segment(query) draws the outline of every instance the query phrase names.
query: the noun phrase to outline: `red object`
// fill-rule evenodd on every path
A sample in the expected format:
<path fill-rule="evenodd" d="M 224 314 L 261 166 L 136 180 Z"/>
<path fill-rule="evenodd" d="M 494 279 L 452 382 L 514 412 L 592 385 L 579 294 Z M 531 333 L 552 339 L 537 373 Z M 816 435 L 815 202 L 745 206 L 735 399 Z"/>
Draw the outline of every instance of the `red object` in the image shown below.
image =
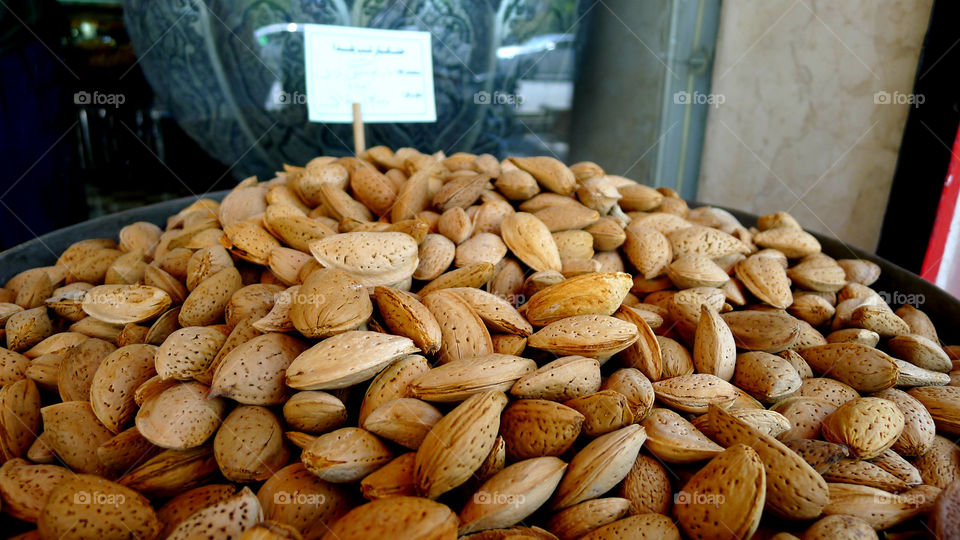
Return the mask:
<path fill-rule="evenodd" d="M 951 160 L 947 176 L 944 183 L 930 240 L 927 249 L 920 276 L 931 282 L 936 283 L 941 270 L 946 245 L 950 232 L 951 224 L 955 218 L 957 201 L 960 194 L 960 157 L 960 132 L 954 143 Z M 947 265 L 955 264 L 955 261 L 946 261 Z"/>

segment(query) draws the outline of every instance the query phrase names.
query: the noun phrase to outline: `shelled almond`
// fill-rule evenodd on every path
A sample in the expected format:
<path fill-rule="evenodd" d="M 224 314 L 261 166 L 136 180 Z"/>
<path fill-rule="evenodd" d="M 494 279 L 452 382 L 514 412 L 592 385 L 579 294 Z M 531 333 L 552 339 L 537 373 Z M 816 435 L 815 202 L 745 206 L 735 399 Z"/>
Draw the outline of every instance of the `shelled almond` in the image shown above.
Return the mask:
<path fill-rule="evenodd" d="M 79 239 L 54 264 L 18 273 L 0 288 L 4 346 L 0 351 L 0 512 L 36 526 L 39 538 L 91 537 L 396 538 L 847 538 L 893 528 L 903 537 L 955 529 L 960 520 L 960 448 L 952 440 L 960 431 L 960 355 L 919 306 L 888 306 L 875 288 L 881 268 L 869 260 L 832 258 L 784 211 L 761 216 L 754 228 L 716 207 L 689 208 L 672 190 L 648 188 L 586 161 L 568 166 L 552 157 L 508 158 L 375 147 L 354 158 L 318 157 L 302 167 L 286 165 L 273 179 L 241 181 L 221 202 L 199 198 L 162 224 L 131 223 L 113 239 Z"/>

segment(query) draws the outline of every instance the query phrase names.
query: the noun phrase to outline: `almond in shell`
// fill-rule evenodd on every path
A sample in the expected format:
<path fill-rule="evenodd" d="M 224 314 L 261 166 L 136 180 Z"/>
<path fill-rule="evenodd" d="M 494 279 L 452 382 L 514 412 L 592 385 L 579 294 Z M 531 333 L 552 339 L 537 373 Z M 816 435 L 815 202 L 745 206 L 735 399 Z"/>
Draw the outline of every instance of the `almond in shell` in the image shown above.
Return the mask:
<path fill-rule="evenodd" d="M 444 415 L 432 405 L 418 399 L 410 398 L 400 398 L 385 403 L 376 409 L 367 416 L 363 424 L 363 428 L 378 436 L 395 442 L 410 449 L 416 450 L 421 444 L 431 429 Z"/>
<path fill-rule="evenodd" d="M 350 509 L 351 500 L 339 485 L 324 481 L 306 469 L 303 463 L 297 462 L 278 471 L 264 482 L 257 494 L 266 519 L 284 523 L 297 529 L 304 537 L 313 539 L 322 537 L 333 523 Z"/>
<path fill-rule="evenodd" d="M 142 495 L 124 486 L 97 476 L 86 474 L 77 474 L 65 478 L 51 489 L 37 520 L 38 530 L 42 538 L 64 538 L 69 536 L 79 538 L 125 538 L 129 537 L 154 538 L 159 534 L 162 526 L 148 500 Z M 98 500 L 107 501 L 101 504 Z"/>
<path fill-rule="evenodd" d="M 47 406 L 41 409 L 44 431 L 44 441 L 49 447 L 72 471 L 95 474 L 101 474 L 103 469 L 96 452 L 98 447 L 114 435 L 96 419 L 88 401 L 69 401 Z"/>
<path fill-rule="evenodd" d="M 500 354 L 490 354 L 477 357 L 454 360 L 420 375 L 412 384 L 411 389 L 414 396 L 428 401 L 451 402 L 461 401 L 473 394 L 489 390 L 508 391 L 519 378 L 536 370 L 536 363 L 532 360 L 520 357 Z"/>
<path fill-rule="evenodd" d="M 215 531 L 226 537 L 238 537 L 245 531 L 263 520 L 263 512 L 258 499 L 248 487 L 244 487 L 237 494 L 199 510 L 176 526 L 167 538 L 173 540 L 180 540 L 197 537 Z"/>
<path fill-rule="evenodd" d="M 522 399 L 542 399 L 556 401 L 562 401 L 590 394 L 599 390 L 601 383 L 600 363 L 595 359 L 582 356 L 566 356 L 548 363 L 539 368 L 534 372 L 523 376 L 514 384 L 510 391 L 512 395 Z"/>
<path fill-rule="evenodd" d="M 137 406 L 134 395 L 137 388 L 155 375 L 155 357 L 158 349 L 153 345 L 136 344 L 119 348 L 107 355 L 96 369 L 90 387 L 89 396 L 93 412 L 103 425 L 113 432 L 118 433 L 135 415 Z"/>
<path fill-rule="evenodd" d="M 304 351 L 292 361 L 286 369 L 286 385 L 301 390 L 323 390 L 345 388 L 371 378 L 396 359 L 414 353 L 419 350 L 409 338 L 382 334 L 376 332 L 355 330 L 345 332 L 326 339 Z M 347 357 L 352 361 L 344 361 Z"/>
<path fill-rule="evenodd" d="M 332 540 L 350 538 L 420 538 L 426 540 L 452 540 L 456 538 L 459 521 L 455 513 L 445 505 L 421 497 L 394 497 L 374 501 L 355 508 L 345 515 L 330 527 L 323 540 Z M 382 519 L 390 515 L 392 519 Z"/>
<path fill-rule="evenodd" d="M 539 291 L 528 300 L 525 315 L 534 326 L 544 326 L 564 318 L 576 315 L 612 315 L 620 305 L 632 285 L 632 280 L 627 273 L 594 273 L 575 277 L 560 282 Z"/>
<path fill-rule="evenodd" d="M 690 375 L 680 376 L 659 381 L 653 383 L 654 391 L 658 399 L 667 405 L 681 411 L 695 413 L 705 413 L 711 404 L 724 408 L 730 407 L 737 398 L 737 392 L 733 385 L 714 375 L 703 373 L 695 373 Z"/>
<path fill-rule="evenodd" d="M 372 302 L 363 284 L 351 275 L 341 270 L 322 268 L 312 272 L 304 281 L 295 297 L 290 312 L 290 319 L 296 329 L 304 336 L 310 338 L 323 338 L 356 328 L 367 322 L 372 314 Z"/>
<path fill-rule="evenodd" d="M 847 384 L 860 392 L 877 392 L 891 387 L 896 383 L 899 372 L 899 368 L 892 358 L 881 351 L 858 343 L 832 343 L 823 345 L 801 349 L 800 354 L 815 373 L 829 376 Z"/>
<path fill-rule="evenodd" d="M 740 443 L 747 445 L 754 449 L 764 465 L 766 476 L 766 506 L 776 514 L 786 517 L 802 519 L 810 519 L 819 516 L 830 500 L 827 485 L 820 474 L 798 455 L 771 436 L 764 433 L 720 408 L 715 406 L 710 408 L 709 414 L 718 442 L 728 447 Z"/>
<path fill-rule="evenodd" d="M 904 428 L 905 422 L 904 415 L 894 403 L 880 398 L 870 397 L 855 399 L 843 404 L 823 420 L 822 427 L 823 435 L 826 440 L 846 445 L 854 456 L 864 459 L 876 457 L 889 448 L 896 442 Z"/>
<path fill-rule="evenodd" d="M 294 394 L 283 406 L 283 416 L 287 425 L 298 431 L 314 434 L 323 433 L 342 426 L 347 420 L 347 411 L 343 402 L 334 395 L 320 391 L 302 391 Z"/>
<path fill-rule="evenodd" d="M 681 528 L 691 537 L 728 538 L 733 539 L 750 537 L 758 528 L 763 509 L 766 492 L 766 476 L 764 465 L 756 451 L 743 444 L 734 444 L 717 456 L 690 478 L 677 495 L 674 510 Z"/>
<path fill-rule="evenodd" d="M 416 241 L 408 234 L 397 232 L 356 232 L 328 236 L 310 243 L 310 251 L 324 267 L 343 270 L 355 277 L 363 286 L 389 285 L 402 281 L 412 276 L 418 265 L 418 247 Z"/>
<path fill-rule="evenodd" d="M 269 333 L 254 338 L 236 347 L 224 356 L 213 375 L 209 396 L 224 396 L 247 405 L 276 405 L 284 402 L 290 393 L 284 382 L 294 361 L 306 350 L 306 344 L 294 337 L 278 333 Z"/>
<path fill-rule="evenodd" d="M 458 533 L 463 534 L 485 529 L 510 527 L 527 518 L 550 498 L 567 468 L 567 464 L 558 458 L 547 456 L 520 461 L 505 468 L 485 482 L 464 507 L 460 514 L 461 525 Z"/>
<path fill-rule="evenodd" d="M 278 419 L 270 410 L 260 406 L 241 405 L 233 410 L 224 420 L 214 439 L 214 454 L 221 472 L 230 481 L 244 483 L 265 480 L 285 465 L 290 454 L 282 435 L 283 430 Z"/>
<path fill-rule="evenodd" d="M 645 429 L 638 425 L 634 424 L 598 437 L 589 443 L 573 457 L 556 491 L 550 508 L 560 510 L 596 497 L 609 490 L 627 476 L 646 437 Z"/>
<path fill-rule="evenodd" d="M 209 388 L 197 382 L 189 382 L 176 384 L 145 401 L 136 415 L 136 426 L 142 435 L 152 443 L 163 448 L 182 450 L 200 446 L 217 431 L 226 412 L 226 401 L 222 398 L 207 398 Z"/>
<path fill-rule="evenodd" d="M 528 338 L 528 344 L 533 347 L 545 350 L 560 355 L 580 355 L 605 360 L 634 343 L 638 338 L 638 331 L 635 325 L 612 317 L 600 315 L 578 315 L 559 320 L 546 326 Z"/>
<path fill-rule="evenodd" d="M 239 271 L 234 266 L 219 271 L 204 280 L 189 294 L 179 312 L 179 321 L 181 326 L 204 326 L 216 323 L 222 319 L 227 305 L 233 293 L 240 289 L 243 285 Z"/>
<path fill-rule="evenodd" d="M 889 400 L 897 406 L 904 415 L 905 423 L 903 431 L 891 448 L 903 456 L 915 457 L 924 455 L 932 446 L 936 435 L 936 426 L 932 416 L 924 404 L 908 393 L 897 389 L 892 388 L 873 394 L 872 396 Z"/>
<path fill-rule="evenodd" d="M 500 425 L 500 413 L 508 402 L 503 392 L 489 391 L 473 395 L 455 408 L 434 425 L 417 451 L 415 475 L 419 492 L 429 498 L 434 498 L 466 482 L 481 465 L 494 445 Z"/>
<path fill-rule="evenodd" d="M 171 378 L 179 380 L 190 380 L 207 371 L 211 366 L 220 349 L 224 344 L 227 338 L 222 332 L 213 327 L 190 327 L 180 329 L 171 334 L 156 351 L 156 364 L 157 373 L 165 378 Z"/>
<path fill-rule="evenodd" d="M 55 486 L 70 476 L 70 471 L 58 465 L 46 464 L 33 464 L 24 459 L 15 458 L 6 461 L 0 469 L 0 496 L 3 502 L 4 511 L 11 516 L 20 520 L 35 523 L 36 522 L 49 494 Z"/>
<path fill-rule="evenodd" d="M 35 383 L 28 379 L 22 379 L 0 388 L 0 455 L 4 460 L 8 460 L 21 457 L 27 454 L 28 450 L 41 430 L 41 398 L 40 393 Z"/>
<path fill-rule="evenodd" d="M 363 429 L 352 427 L 345 427 L 319 436 L 305 448 L 301 458 L 307 469 L 322 479 L 329 482 L 340 483 L 358 482 L 364 477 L 378 469 L 393 459 L 393 453 L 378 437 Z"/>
<path fill-rule="evenodd" d="M 457 359 L 480 356 L 493 353 L 493 347 L 489 332 L 477 312 L 460 295 L 440 289 L 423 297 L 423 302 L 440 324 L 441 334 L 441 345 L 436 357 L 441 364 Z"/>
<path fill-rule="evenodd" d="M 416 452 L 409 452 L 401 455 L 379 469 L 368 475 L 360 482 L 361 490 L 365 499 L 372 500 L 402 496 L 416 496 L 416 486 L 414 478 L 415 458 Z"/>
<path fill-rule="evenodd" d="M 534 215 L 524 212 L 517 212 L 504 218 L 501 224 L 501 234 L 505 243 L 516 257 L 536 271 L 553 270 L 560 271 L 562 267 L 559 250 L 547 226 Z"/>
<path fill-rule="evenodd" d="M 542 399 L 526 399 L 513 402 L 504 410 L 501 420 L 500 431 L 506 444 L 506 454 L 514 461 L 544 456 L 559 456 L 571 448 L 580 433 L 584 417 L 581 413 L 565 405 Z"/>
<path fill-rule="evenodd" d="M 647 431 L 647 439 L 646 446 L 655 457 L 669 463 L 690 463 L 709 459 L 722 452 L 723 448 L 709 439 L 693 425 L 677 413 L 671 410 L 663 408 L 654 408 L 648 416 L 640 423 Z"/>
<path fill-rule="evenodd" d="M 614 522 L 626 516 L 631 513 L 630 501 L 624 498 L 609 497 L 604 498 L 588 500 L 563 510 L 553 515 L 548 523 L 547 527 L 560 540 L 574 540 L 583 536 L 594 530 Z"/>

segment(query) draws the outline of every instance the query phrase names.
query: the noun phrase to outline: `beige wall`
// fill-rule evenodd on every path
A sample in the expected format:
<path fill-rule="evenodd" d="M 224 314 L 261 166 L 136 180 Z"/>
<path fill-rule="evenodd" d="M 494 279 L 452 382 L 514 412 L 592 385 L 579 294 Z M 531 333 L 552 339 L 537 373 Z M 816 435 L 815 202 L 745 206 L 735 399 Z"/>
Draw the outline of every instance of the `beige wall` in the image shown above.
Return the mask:
<path fill-rule="evenodd" d="M 723 95 L 724 103 L 709 112 L 698 194 L 700 200 L 759 213 L 787 210 L 805 227 L 837 237 L 846 242 L 871 251 L 876 247 L 909 105 L 875 104 L 876 92 L 910 94 L 921 46 L 933 0 L 724 0 L 711 93 Z"/>

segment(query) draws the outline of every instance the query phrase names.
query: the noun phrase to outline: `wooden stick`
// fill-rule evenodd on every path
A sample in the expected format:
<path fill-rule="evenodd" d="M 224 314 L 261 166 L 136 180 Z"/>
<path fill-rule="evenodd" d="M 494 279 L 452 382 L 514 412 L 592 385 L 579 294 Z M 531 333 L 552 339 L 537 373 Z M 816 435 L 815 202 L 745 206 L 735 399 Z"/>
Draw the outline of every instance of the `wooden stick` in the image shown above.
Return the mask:
<path fill-rule="evenodd" d="M 355 156 L 365 152 L 365 137 L 364 126 L 361 113 L 361 104 L 356 102 L 352 104 L 353 118 L 353 127 L 354 149 Z"/>

